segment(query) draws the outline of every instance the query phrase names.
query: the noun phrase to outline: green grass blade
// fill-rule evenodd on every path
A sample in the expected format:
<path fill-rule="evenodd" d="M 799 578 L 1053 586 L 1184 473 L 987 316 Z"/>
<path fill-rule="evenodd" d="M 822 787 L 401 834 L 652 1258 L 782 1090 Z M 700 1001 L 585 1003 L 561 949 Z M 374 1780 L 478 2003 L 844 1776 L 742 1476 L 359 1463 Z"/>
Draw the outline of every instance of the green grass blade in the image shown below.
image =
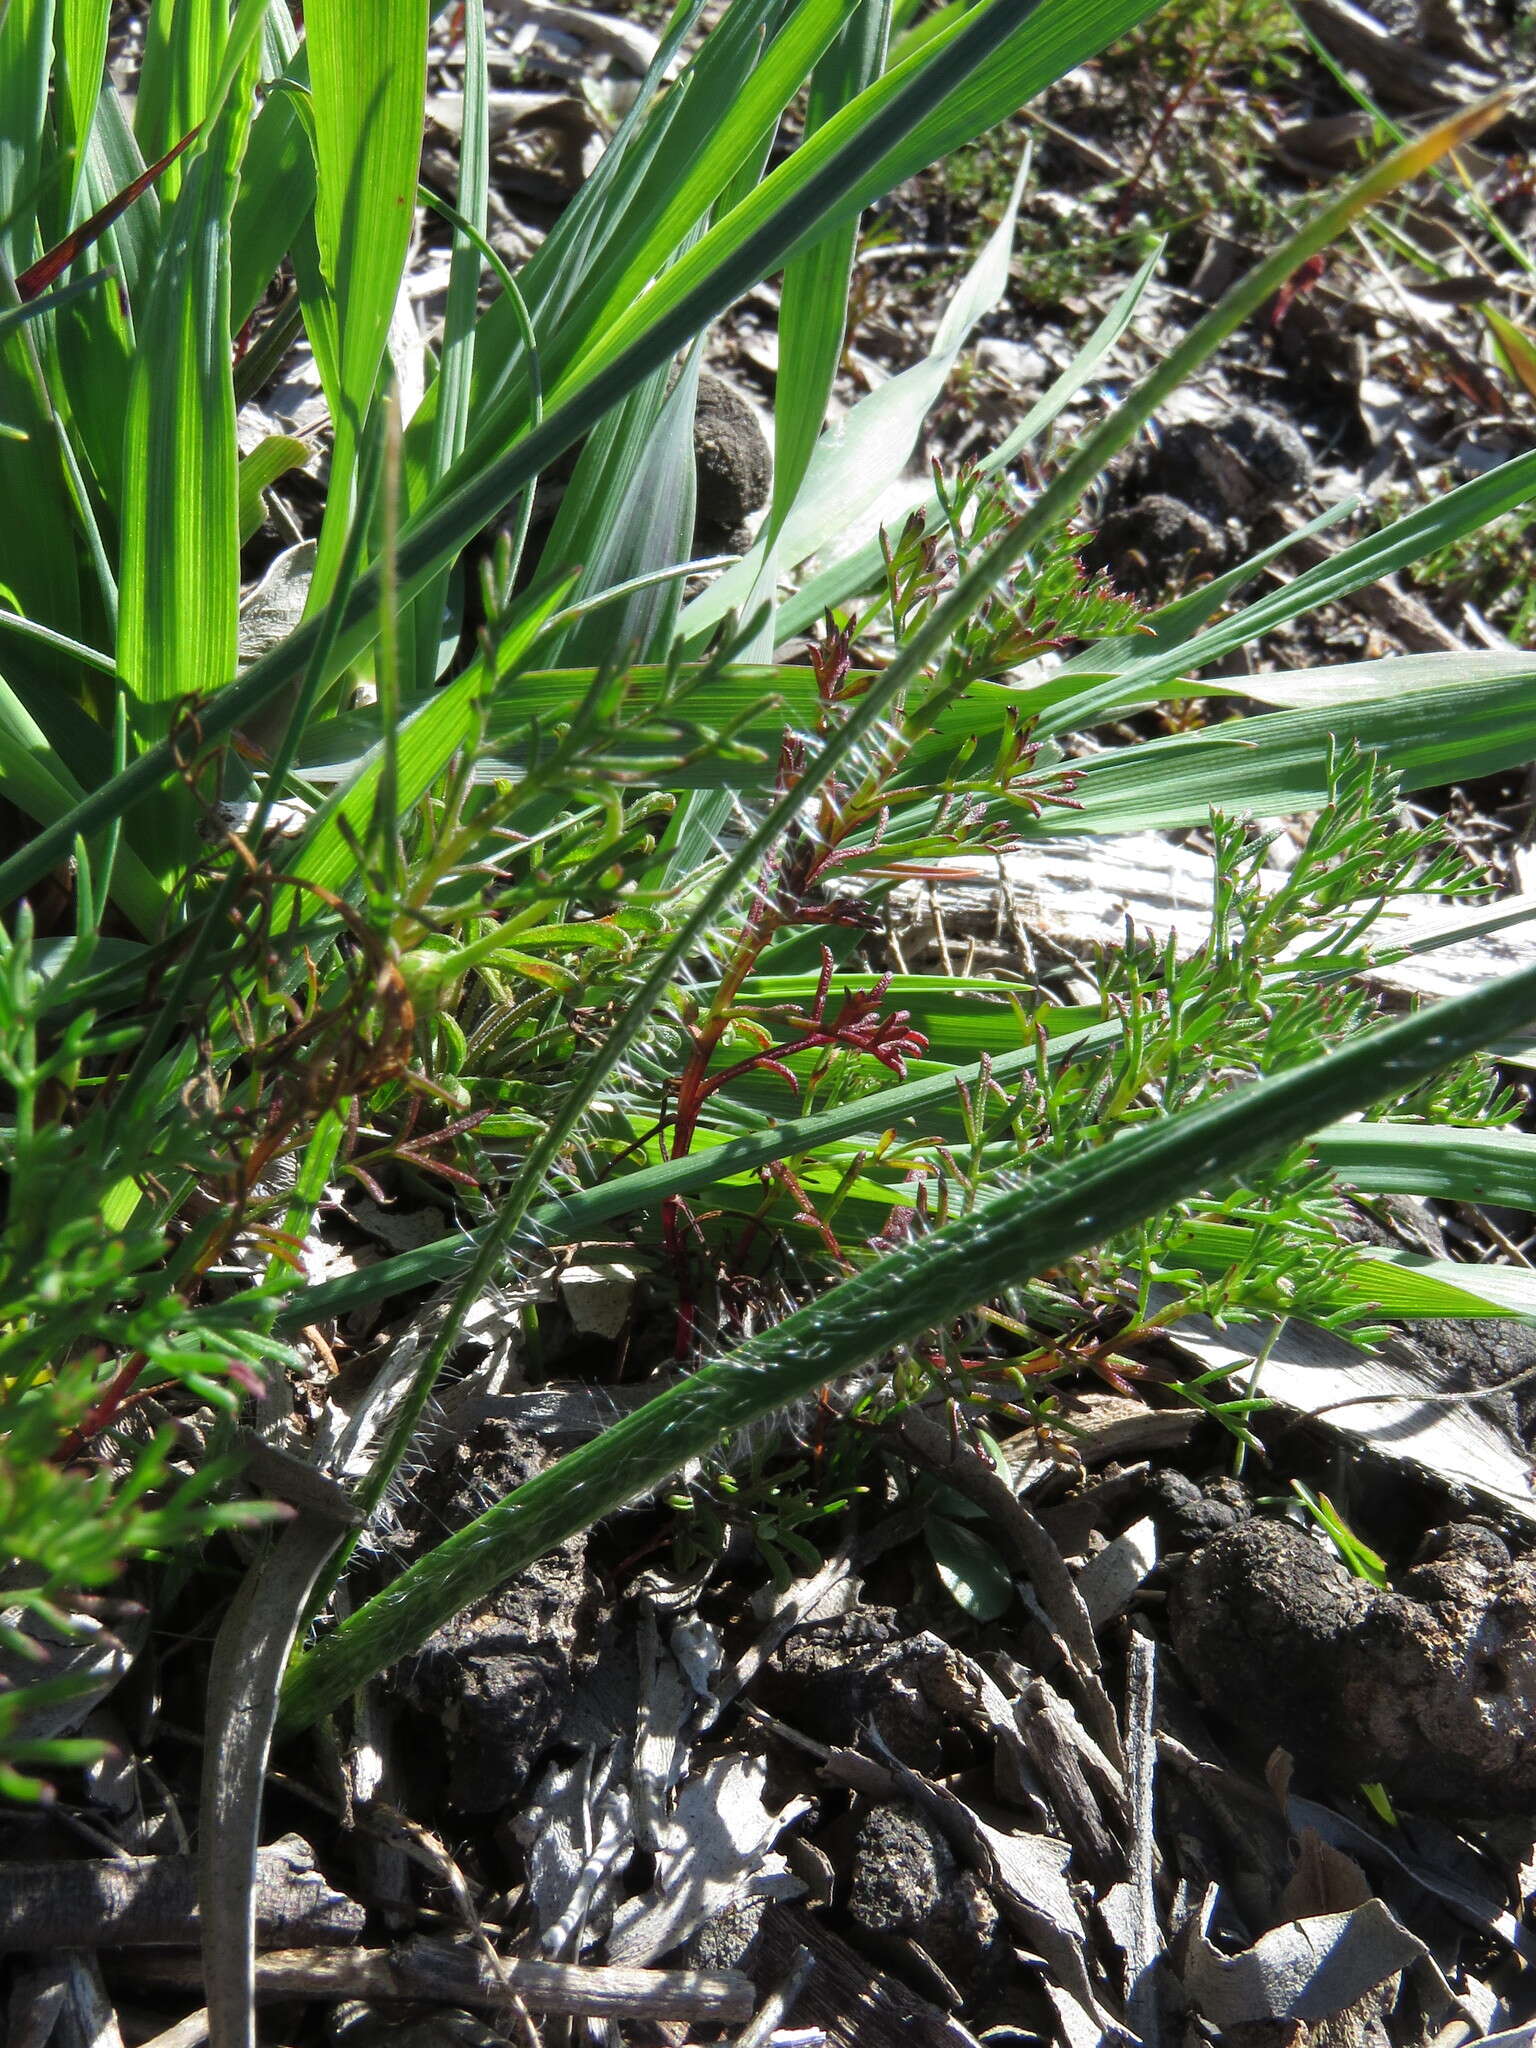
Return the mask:
<path fill-rule="evenodd" d="M 604 337 L 618 315 L 627 312 L 683 247 L 734 176 L 764 152 L 779 117 L 841 27 L 852 0 L 800 0 L 730 96 L 699 110 L 708 117 L 689 156 L 682 158 L 662 202 L 640 236 L 620 234 L 612 254 L 596 265 L 561 339 L 563 349 L 579 349 L 591 336 Z"/>
<path fill-rule="evenodd" d="M 1463 539 L 1536 497 L 1536 451 L 1517 456 L 1428 505 L 1347 547 L 1205 630 L 1188 637 L 1160 634 L 1158 648 L 1142 657 L 1117 660 L 1112 678 L 1105 681 L 1098 652 L 1090 648 L 1067 665 L 1040 694 L 1042 733 L 1080 727 L 1111 715 L 1123 706 L 1150 700 L 1169 680 L 1213 663 L 1306 612 L 1335 601 L 1455 541 Z"/>
<path fill-rule="evenodd" d="M 733 1174 L 744 1173 L 784 1157 L 852 1139 L 877 1140 L 887 1129 L 916 1137 L 933 1117 L 955 1105 L 957 1086 L 976 1087 L 985 1077 L 980 1061 L 875 1092 L 854 1102 L 801 1117 L 781 1118 L 715 1144 L 704 1140 L 697 1152 L 633 1171 L 534 1208 L 529 1221 L 549 1243 L 581 1242 L 616 1218 L 651 1211 L 669 1196 L 694 1194 Z M 475 1255 L 482 1233 L 452 1236 L 334 1281 L 319 1283 L 294 1295 L 280 1312 L 279 1327 L 290 1330 L 460 1273 Z M 1119 1027 L 1074 1025 L 1053 1037 L 1049 1057 L 1053 1063 L 1072 1054 L 1086 1054 L 1109 1042 Z M 1001 1085 L 1018 1082 L 1033 1071 L 1038 1055 L 1033 1047 L 992 1058 L 986 1071 Z"/>
<path fill-rule="evenodd" d="M 1276 815 L 1310 808 L 1326 800 L 1329 749 L 1353 744 L 1379 754 L 1409 790 L 1469 779 L 1525 763 L 1536 754 L 1536 698 L 1523 675 L 1499 681 L 1429 689 L 1301 711 L 1264 714 L 1086 759 L 1076 793 L 1085 809 L 1053 815 L 1048 828 L 1053 834 L 1086 830 L 1128 832 L 1201 823 L 1215 807 L 1232 814 Z"/>
<path fill-rule="evenodd" d="M 774 488 L 768 523 L 770 543 L 795 501 L 823 423 L 842 352 L 858 220 L 846 220 L 789 264 L 783 277 L 778 327 L 780 388 L 774 415 Z M 811 81 L 806 114 L 806 133 L 812 133 L 878 77 L 884 68 L 889 32 L 890 0 L 862 0 L 816 68 Z"/>
<path fill-rule="evenodd" d="M 467 0 L 464 17 L 464 80 L 457 208 L 426 480 L 434 489 L 463 451 L 468 437 L 478 322 L 478 297 L 488 216 L 489 178 L 489 94 L 483 0 Z M 404 687 L 426 689 L 436 678 L 448 581 L 446 573 L 431 583 L 412 606 L 401 649 L 408 664 Z"/>
<path fill-rule="evenodd" d="M 292 248 L 315 203 L 315 154 L 300 111 L 299 90 L 307 85 L 307 53 L 301 48 L 294 53 L 283 74 L 295 89 L 269 89 L 254 119 L 232 223 L 231 320 L 238 331 L 259 304 L 281 262 Z"/>
<path fill-rule="evenodd" d="M 239 461 L 237 511 L 239 541 L 242 546 L 251 539 L 267 515 L 262 493 L 291 470 L 304 467 L 312 452 L 308 444 L 292 436 L 271 435 L 265 437 Z"/>
<path fill-rule="evenodd" d="M 115 89 L 109 82 L 101 89 L 84 154 L 80 212 L 90 215 L 105 207 L 118 194 L 143 177 L 146 165 Z M 159 192 L 152 186 L 142 191 L 132 206 L 104 232 L 99 246 L 102 260 L 115 269 L 130 306 L 129 328 L 131 334 L 132 307 L 137 304 L 141 283 L 151 275 L 159 248 L 161 208 Z"/>
<path fill-rule="evenodd" d="M 60 148 L 75 155 L 69 194 L 71 218 L 93 209 L 78 207 L 86 167 L 87 139 L 93 123 L 103 80 L 110 0 L 58 0 L 54 25 L 55 59 L 54 109 Z"/>
<path fill-rule="evenodd" d="M 1012 88 L 1050 66 L 1041 51 L 1020 52 L 1021 29 L 1016 11 L 982 7 L 915 72 L 901 77 L 864 124 L 838 128 L 852 109 L 834 118 L 790 162 L 811 157 L 810 167 L 787 184 L 775 170 L 760 189 L 774 200 L 766 210 L 749 200 L 716 229 L 647 295 L 648 316 L 536 429 L 473 465 L 463 479 L 407 527 L 398 553 L 401 590 L 411 596 L 560 453 L 742 291 L 811 241 L 840 210 L 857 211 L 872 150 L 886 163 L 905 138 L 936 133 L 929 118 L 939 106 L 946 134 L 956 107 L 978 104 L 966 81 L 977 68 L 988 71 L 987 93 L 997 86 L 989 60 L 1006 48 L 1011 61 L 999 69 Z M 1500 100 L 1436 128 L 1412 149 L 1387 160 L 1233 291 L 1157 371 L 1136 400 L 1095 431 L 1017 525 L 1006 546 L 980 559 L 936 616 L 935 632 L 963 616 L 1003 572 L 1075 505 L 1086 487 L 1155 407 L 1302 260 L 1434 155 L 1480 131 L 1503 108 Z M 139 760 L 60 827 L 51 828 L 0 867 L 0 901 L 27 884 L 82 834 L 146 796 L 171 766 L 168 748 Z M 305 669 L 316 641 L 309 625 L 258 662 L 203 718 L 210 740 L 248 718 Z M 1066 41 L 1086 55 L 1120 23 L 1101 7 L 1065 9 L 1047 2 L 1038 12 L 1053 32 L 1045 47 L 1058 56 Z M 334 673 L 364 649 L 376 627 L 377 577 L 370 574 L 349 595 Z M 676 282 L 708 243 L 713 261 Z"/>
<path fill-rule="evenodd" d="M 738 265 L 757 276 L 774 266 L 755 253 L 770 242 L 779 261 L 792 259 L 877 197 L 996 122 L 1154 9 L 1148 0 L 1040 0 L 1021 6 L 1014 0 L 983 0 L 946 35 L 876 81 L 777 167 L 625 312 L 622 298 L 614 298 L 614 323 L 605 326 L 565 376 L 577 385 L 692 295 L 710 273 L 727 274 Z M 783 225 L 791 215 L 798 230 L 784 247 Z"/>
<path fill-rule="evenodd" d="M 44 192 L 55 158 L 47 117 L 54 9 L 53 0 L 11 0 L 0 17 L 0 252 L 13 276 L 24 271 L 42 246 L 34 220 L 39 195 Z"/>
<path fill-rule="evenodd" d="M 310 598 L 311 609 L 326 602 L 351 523 L 363 432 L 379 377 L 411 233 L 424 119 L 428 0 L 310 0 L 305 13 L 316 173 L 314 224 L 324 291 L 329 299 L 338 341 L 326 388 L 335 426 L 330 488 Z M 325 350 L 315 356 L 325 370 Z"/>
<path fill-rule="evenodd" d="M 30 818 L 46 823 L 67 813 L 80 802 L 82 791 L 60 751 L 38 725 L 14 691 L 0 677 L 0 784 L 8 799 Z M 143 930 L 153 929 L 164 914 L 165 894 L 150 871 L 130 850 L 120 848 L 113 868 L 117 900 Z"/>
<path fill-rule="evenodd" d="M 1466 1128 L 1373 1121 L 1337 1125 L 1318 1132 L 1311 1144 L 1318 1161 L 1345 1182 L 1369 1193 L 1413 1194 L 1436 1199 L 1492 1203 L 1536 1212 L 1536 1137 L 1509 1128 Z"/>
<path fill-rule="evenodd" d="M 680 585 L 660 579 L 660 572 L 688 558 L 696 510 L 694 420 L 702 351 L 694 347 L 669 391 L 670 366 L 656 372 L 595 428 L 582 454 L 541 558 L 543 576 L 580 569 L 572 590 L 576 602 L 637 578 L 647 579 L 626 602 L 575 622 L 549 639 L 547 658 L 564 663 L 601 662 L 622 647 L 644 657 L 656 657 L 670 645 L 680 604 Z"/>
<path fill-rule="evenodd" d="M 135 106 L 134 129 L 145 160 L 154 161 L 167 153 L 175 143 L 206 120 L 214 104 L 226 50 L 230 18 L 229 0 L 153 0 L 145 27 L 144 53 Z M 175 201 L 191 169 L 185 161 L 170 165 L 162 183 L 162 196 L 167 204 Z"/>
<path fill-rule="evenodd" d="M 130 695 L 135 733 L 141 746 L 165 739 L 177 700 L 188 693 L 211 694 L 230 682 L 235 670 L 239 571 L 235 418 L 229 338 L 229 221 L 248 124 L 252 71 L 217 121 L 167 218 L 163 251 L 139 326 L 139 347 L 126 400 L 118 671 Z"/>

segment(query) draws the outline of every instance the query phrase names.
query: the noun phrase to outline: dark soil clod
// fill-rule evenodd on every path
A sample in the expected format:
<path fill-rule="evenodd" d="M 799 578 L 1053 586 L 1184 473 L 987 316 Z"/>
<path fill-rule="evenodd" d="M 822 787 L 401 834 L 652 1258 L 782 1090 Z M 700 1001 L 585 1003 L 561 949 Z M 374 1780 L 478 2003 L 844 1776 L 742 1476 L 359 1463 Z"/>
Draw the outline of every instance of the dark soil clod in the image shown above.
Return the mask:
<path fill-rule="evenodd" d="M 694 424 L 694 441 L 697 487 L 695 539 L 707 545 L 732 541 L 746 520 L 766 503 L 772 480 L 771 454 L 757 415 L 749 403 L 721 379 L 705 372 L 699 377 Z"/>
<path fill-rule="evenodd" d="M 1393 1796 L 1427 1808 L 1471 1816 L 1536 1811 L 1536 1558 L 1513 1560 L 1492 1530 L 1473 1524 L 1437 1533 L 1430 1558 L 1405 1575 L 1398 1590 L 1380 1590 L 1352 1576 L 1314 1539 L 1286 1521 L 1256 1520 L 1218 1535 L 1193 1556 L 1171 1590 L 1169 1612 L 1175 1650 L 1204 1702 L 1267 1746 L 1281 1746 L 1335 1780 L 1382 1783 Z"/>
<path fill-rule="evenodd" d="M 1258 407 L 1239 406 L 1217 424 L 1189 421 L 1171 427 L 1143 465 L 1149 491 L 1177 497 L 1215 521 L 1233 519 L 1245 525 L 1278 502 L 1299 494 L 1312 479 L 1313 460 L 1304 438 L 1288 419 Z"/>
<path fill-rule="evenodd" d="M 1173 577 L 1190 578 L 1215 573 L 1226 565 L 1230 551 L 1227 537 L 1212 520 L 1179 498 L 1155 492 L 1107 514 L 1083 555 L 1086 566 L 1109 573 L 1117 588 L 1137 596 L 1161 591 Z"/>

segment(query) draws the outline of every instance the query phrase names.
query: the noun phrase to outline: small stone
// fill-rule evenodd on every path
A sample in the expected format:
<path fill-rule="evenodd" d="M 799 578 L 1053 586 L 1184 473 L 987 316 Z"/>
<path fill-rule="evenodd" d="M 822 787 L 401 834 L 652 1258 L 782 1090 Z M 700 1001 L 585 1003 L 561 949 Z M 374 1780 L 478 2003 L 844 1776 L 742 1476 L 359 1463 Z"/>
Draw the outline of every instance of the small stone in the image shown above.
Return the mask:
<path fill-rule="evenodd" d="M 565 1269 L 558 1284 L 561 1298 L 576 1334 L 616 1340 L 628 1323 L 633 1309 L 639 1280 L 634 1268 L 617 1260 L 600 1264 L 575 1264 Z"/>

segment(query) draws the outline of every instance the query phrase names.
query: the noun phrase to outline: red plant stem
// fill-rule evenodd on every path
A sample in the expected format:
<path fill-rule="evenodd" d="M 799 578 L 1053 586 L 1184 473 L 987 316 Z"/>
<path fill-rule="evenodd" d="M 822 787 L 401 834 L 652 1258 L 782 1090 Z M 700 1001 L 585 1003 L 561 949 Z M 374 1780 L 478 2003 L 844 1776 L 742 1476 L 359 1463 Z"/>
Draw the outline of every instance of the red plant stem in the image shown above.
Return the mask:
<path fill-rule="evenodd" d="M 111 1423 L 123 1407 L 148 1362 L 145 1353 L 139 1352 L 125 1362 L 79 1424 L 52 1453 L 50 1462 L 57 1465 L 67 1465 L 82 1452 L 88 1442 Z"/>
<path fill-rule="evenodd" d="M 1116 230 L 1124 227 L 1150 167 L 1155 160 L 1168 129 L 1218 55 L 1227 31 L 1227 26 L 1224 22 L 1216 31 L 1208 48 L 1193 59 L 1181 87 L 1168 97 L 1141 156 L 1140 162 L 1120 196 L 1113 218 L 1113 225 Z"/>

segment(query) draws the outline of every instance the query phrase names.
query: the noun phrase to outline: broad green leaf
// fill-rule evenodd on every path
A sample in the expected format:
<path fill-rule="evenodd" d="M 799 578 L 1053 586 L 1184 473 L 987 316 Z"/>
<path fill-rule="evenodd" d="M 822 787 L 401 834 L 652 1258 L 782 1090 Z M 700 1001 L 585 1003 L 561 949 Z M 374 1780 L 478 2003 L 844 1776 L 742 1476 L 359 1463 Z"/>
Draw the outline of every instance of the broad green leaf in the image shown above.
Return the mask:
<path fill-rule="evenodd" d="M 102 86 L 84 155 L 80 211 L 88 215 L 105 207 L 113 197 L 140 179 L 147 167 L 114 87 L 108 82 Z M 137 304 L 141 283 L 151 275 L 159 248 L 161 208 L 159 191 L 152 185 L 142 191 L 131 207 L 104 232 L 99 246 L 102 260 L 114 268 L 129 303 L 128 332 L 132 332 L 132 307 Z"/>
<path fill-rule="evenodd" d="M 0 420 L 21 436 L 0 435 L 0 503 L 27 508 L 27 517 L 9 521 L 1 579 L 10 595 L 7 602 L 40 622 L 74 637 L 83 624 L 80 573 L 81 539 L 55 417 L 33 328 L 29 322 L 0 338 Z M 16 678 L 29 671 L 43 678 L 60 674 L 55 664 L 24 656 L 10 664 Z"/>
<path fill-rule="evenodd" d="M 86 172 L 87 139 L 94 120 L 103 79 L 110 0 L 57 0 L 54 34 L 56 64 L 54 102 L 60 148 L 74 157 L 69 186 L 70 214 L 76 218 L 93 210 L 89 204 L 80 209 L 76 204 Z"/>
<path fill-rule="evenodd" d="M 1272 713 L 1092 756 L 1084 762 L 1075 794 L 1085 809 L 1051 815 L 1051 832 L 1130 831 L 1199 824 L 1214 807 L 1232 815 L 1267 816 L 1311 808 L 1326 800 L 1330 750 L 1354 744 L 1380 754 L 1408 790 L 1473 778 L 1528 761 L 1536 752 L 1536 696 L 1523 676 L 1493 682 L 1425 689 L 1311 710 Z"/>
<path fill-rule="evenodd" d="M 146 23 L 143 62 L 137 89 L 134 126 L 139 146 L 147 161 L 155 161 L 207 119 L 214 104 L 225 57 L 230 21 L 230 0 L 153 0 Z M 176 199 L 191 169 L 184 160 L 169 167 L 162 185 L 162 198 L 168 204 Z"/>
<path fill-rule="evenodd" d="M 1357 1282 L 1362 1297 L 1394 1319 L 1444 1317 L 1462 1320 L 1508 1318 L 1536 1321 L 1536 1273 L 1523 1267 L 1420 1258 L 1404 1251 L 1382 1250 L 1360 1261 Z"/>
<path fill-rule="evenodd" d="M 424 118 L 428 0 L 309 0 L 305 15 L 316 175 L 314 226 L 322 277 L 336 327 L 336 358 L 329 366 L 317 346 L 335 431 L 327 505 L 310 602 L 312 611 L 327 601 L 355 506 L 357 461 L 403 273 L 411 233 Z"/>
<path fill-rule="evenodd" d="M 315 203 L 315 154 L 299 110 L 308 75 L 306 52 L 300 47 L 294 52 L 281 76 L 290 82 L 288 90 L 270 86 L 253 122 L 231 228 L 231 319 L 236 330 L 243 326 L 260 302 Z"/>
<path fill-rule="evenodd" d="M 235 669 L 239 568 L 235 418 L 229 340 L 229 220 L 248 125 L 254 68 L 248 61 L 245 74 L 196 157 L 165 225 L 164 248 L 139 325 L 139 346 L 126 399 L 118 671 L 132 698 L 134 729 L 142 745 L 164 738 L 178 700 L 189 693 L 210 694 L 232 681 Z M 187 849 L 180 843 L 162 850 L 173 858 Z"/>
<path fill-rule="evenodd" d="M 56 161 L 47 122 L 50 65 L 53 41 L 54 0 L 11 0 L 0 17 L 0 251 L 13 277 L 23 272 L 43 246 L 34 221 L 34 209 L 49 200 L 48 183 Z M 59 214 L 63 211 L 57 191 L 50 196 Z"/>
<path fill-rule="evenodd" d="M 1514 1128 L 1473 1128 L 1367 1120 L 1320 1129 L 1311 1142 L 1318 1161 L 1345 1182 L 1369 1193 L 1412 1194 L 1446 1200 L 1481 1202 L 1536 1211 L 1536 1137 Z"/>
<path fill-rule="evenodd" d="M 1215 690 L 1297 710 L 1391 699 L 1406 692 L 1440 691 L 1447 703 L 1453 702 L 1458 685 L 1536 680 L 1536 652 L 1511 647 L 1507 652 L 1466 651 L 1453 654 L 1398 655 L 1382 659 L 1246 676 L 1227 684 L 1191 683 L 1191 690 L 1203 695 Z"/>
<path fill-rule="evenodd" d="M 1519 1268 L 1483 1266 L 1375 1247 L 1363 1248 L 1339 1278 L 1340 1294 L 1366 1312 L 1398 1320 L 1437 1317 L 1494 1319 L 1536 1314 L 1536 1274 Z M 1183 1225 L 1163 1250 L 1169 1258 L 1215 1273 L 1250 1260 L 1257 1234 L 1251 1225 L 1196 1220 Z"/>

